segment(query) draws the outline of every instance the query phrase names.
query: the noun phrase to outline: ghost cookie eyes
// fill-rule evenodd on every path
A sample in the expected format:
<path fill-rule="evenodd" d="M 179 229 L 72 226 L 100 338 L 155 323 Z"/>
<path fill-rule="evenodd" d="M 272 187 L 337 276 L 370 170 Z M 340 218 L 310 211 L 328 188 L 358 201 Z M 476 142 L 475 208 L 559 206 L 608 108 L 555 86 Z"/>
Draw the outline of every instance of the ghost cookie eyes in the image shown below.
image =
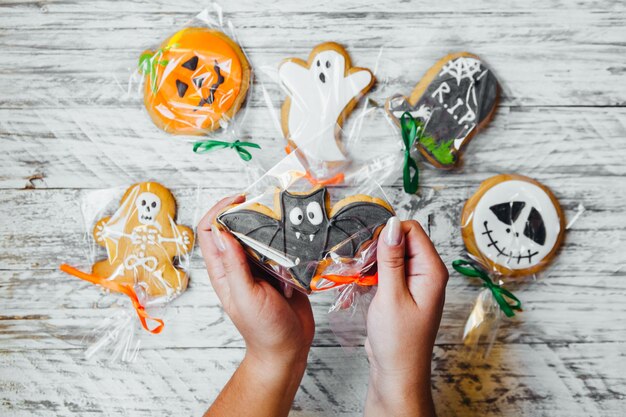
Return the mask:
<path fill-rule="evenodd" d="M 488 266 L 500 273 L 509 276 L 522 276 L 540 271 L 552 260 L 562 242 L 564 233 L 564 216 L 558 202 L 549 189 L 536 181 L 519 175 L 498 175 L 483 182 L 477 192 L 466 202 L 462 216 L 462 235 L 468 251 Z"/>

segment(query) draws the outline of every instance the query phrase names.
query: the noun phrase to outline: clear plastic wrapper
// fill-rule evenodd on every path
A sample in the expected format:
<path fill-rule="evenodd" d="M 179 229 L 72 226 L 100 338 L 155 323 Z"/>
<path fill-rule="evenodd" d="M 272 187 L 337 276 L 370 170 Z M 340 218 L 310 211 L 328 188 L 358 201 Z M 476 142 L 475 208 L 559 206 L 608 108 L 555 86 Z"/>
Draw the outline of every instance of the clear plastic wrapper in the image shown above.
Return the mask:
<path fill-rule="evenodd" d="M 88 357 L 100 352 L 107 352 L 110 359 L 127 361 L 135 358 L 141 336 L 138 331 L 142 327 L 150 333 L 157 334 L 163 330 L 165 323 L 154 314 L 185 291 L 188 285 L 188 268 L 195 240 L 195 231 L 184 224 L 196 224 L 195 207 L 183 220 L 177 216 L 179 208 L 171 191 L 155 181 L 134 184 L 126 189 L 118 188 L 89 192 L 83 200 L 81 206 L 90 256 L 91 272 L 86 272 L 65 264 L 60 267 L 65 272 L 97 285 L 109 292 L 123 294 L 130 303 L 126 308 L 114 309 L 114 314 L 96 327 L 93 332 L 84 342 L 88 345 L 86 353 Z"/>
<path fill-rule="evenodd" d="M 300 159 L 292 152 L 246 191 L 247 201 L 224 210 L 216 219 L 219 226 L 227 229 L 246 247 L 252 260 L 271 275 L 303 292 L 320 291 L 341 286 L 350 283 L 369 285 L 364 277 L 375 261 L 376 238 L 383 226 L 394 213 L 379 185 L 365 176 L 356 174 L 345 177 L 355 181 L 337 186 L 321 186 L 312 181 Z"/>
<path fill-rule="evenodd" d="M 378 279 L 375 266 L 377 239 L 380 232 L 394 212 L 382 189 L 371 177 L 372 166 L 363 166 L 345 171 L 344 180 L 341 185 L 322 185 L 310 177 L 306 166 L 296 153 L 291 153 L 246 190 L 247 201 L 228 207 L 217 216 L 216 225 L 231 232 L 243 245 L 252 261 L 272 279 L 277 279 L 285 287 L 303 292 L 336 291 L 335 299 L 329 310 L 329 321 L 342 346 L 351 347 L 360 344 L 364 337 L 366 313 Z"/>
<path fill-rule="evenodd" d="M 567 227 L 564 214 L 558 201 L 550 189 L 532 178 L 513 174 L 500 174 L 485 180 L 466 202 L 461 215 L 461 233 L 471 261 L 458 260 L 453 263 L 454 269 L 466 276 L 481 279 L 485 289 L 481 291 L 472 308 L 463 331 L 463 341 L 475 350 L 481 345 L 486 345 L 482 355 L 487 355 L 494 341 L 503 316 L 512 318 L 521 309 L 522 303 L 509 289 L 523 279 L 529 277 L 535 278 L 537 274 L 546 269 L 556 256 L 563 241 Z"/>
<path fill-rule="evenodd" d="M 286 139 L 286 153 L 295 151 L 308 174 L 320 183 L 341 182 L 346 172 L 350 170 L 353 149 L 359 140 L 362 126 L 361 118 L 368 108 L 367 100 L 361 100 L 374 87 L 376 80 L 375 71 L 354 65 L 346 47 L 333 42 L 325 42 L 314 47 L 306 60 L 299 58 L 286 58 L 282 62 L 262 65 L 262 71 L 271 77 L 273 82 L 280 86 L 285 98 L 279 109 L 275 108 L 268 93 L 264 95 L 278 131 Z"/>
<path fill-rule="evenodd" d="M 210 7 L 199 13 L 184 27 L 165 35 L 161 45 L 155 44 L 140 55 L 137 69 L 131 77 L 129 84 L 129 92 L 134 95 L 142 96 L 147 111 L 155 125 L 166 132 L 177 135 L 205 135 L 217 132 L 222 140 L 225 136 L 238 138 L 237 124 L 244 120 L 244 105 L 252 84 L 252 69 L 246 54 L 238 43 L 233 24 L 223 18 L 221 8 L 214 2 Z"/>

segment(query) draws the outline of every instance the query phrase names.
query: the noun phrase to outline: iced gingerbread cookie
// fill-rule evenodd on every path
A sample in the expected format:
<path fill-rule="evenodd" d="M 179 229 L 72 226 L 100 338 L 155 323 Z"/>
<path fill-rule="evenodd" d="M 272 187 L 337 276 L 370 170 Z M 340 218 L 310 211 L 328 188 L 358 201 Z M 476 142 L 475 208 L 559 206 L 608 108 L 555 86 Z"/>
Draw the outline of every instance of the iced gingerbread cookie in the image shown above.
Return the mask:
<path fill-rule="evenodd" d="M 108 258 L 93 264 L 92 273 L 96 276 L 141 288 L 150 297 L 173 296 L 185 290 L 188 282 L 187 274 L 174 266 L 174 258 L 188 254 L 195 243 L 192 228 L 175 224 L 176 202 L 170 191 L 159 183 L 147 182 L 134 185 L 127 190 L 122 198 L 119 209 L 112 216 L 103 218 L 95 224 L 93 234 L 96 242 L 107 249 Z"/>
<path fill-rule="evenodd" d="M 489 123 L 494 113 L 499 97 L 500 88 L 494 75 L 477 56 L 466 52 L 461 52 L 446 56 L 431 67 L 409 96 L 395 95 L 387 100 L 386 111 L 399 126 L 402 115 L 407 112 L 425 124 L 425 133 L 417 145 L 419 150 L 429 162 L 439 168 L 452 168 L 458 163 L 463 149 L 477 132 Z"/>
<path fill-rule="evenodd" d="M 331 251 L 335 258 L 354 258 L 365 244 L 375 239 L 382 227 L 394 213 L 392 209 L 385 201 L 365 195 L 355 195 L 342 199 L 331 207 L 329 193 L 326 188 L 319 188 L 307 193 L 291 193 L 287 191 L 277 191 L 273 208 L 257 203 L 246 205 L 239 209 L 231 207 L 218 216 L 217 221 L 231 232 L 250 249 L 254 257 L 264 264 L 283 266 L 297 286 L 309 292 L 312 278 L 321 273 L 329 261 L 324 259 Z"/>
<path fill-rule="evenodd" d="M 339 162 L 347 160 L 340 142 L 340 128 L 361 97 L 374 85 L 375 79 L 370 70 L 352 66 L 349 55 L 343 47 L 336 43 L 328 42 L 316 46 L 309 55 L 308 61 L 292 58 L 284 61 L 279 68 L 279 79 L 289 95 L 282 106 L 281 121 L 284 135 L 292 148 L 299 148 L 305 156 L 319 162 Z"/>
<path fill-rule="evenodd" d="M 464 242 L 469 252 L 478 258 L 487 266 L 506 276 L 522 276 L 535 273 L 546 267 L 556 254 L 564 238 L 565 224 L 564 216 L 558 201 L 549 189 L 533 179 L 518 175 L 506 175 L 502 174 L 489 178 L 482 183 L 476 193 L 466 202 L 462 214 L 462 234 Z"/>
<path fill-rule="evenodd" d="M 140 56 L 139 68 L 146 76 L 144 91 L 144 104 L 155 124 L 168 133 L 194 135 L 206 133 L 218 129 L 221 122 L 226 122 L 234 116 L 244 103 L 249 86 L 251 74 L 250 66 L 240 46 L 222 32 L 205 28 L 186 28 L 176 33 L 156 51 L 146 51 Z"/>

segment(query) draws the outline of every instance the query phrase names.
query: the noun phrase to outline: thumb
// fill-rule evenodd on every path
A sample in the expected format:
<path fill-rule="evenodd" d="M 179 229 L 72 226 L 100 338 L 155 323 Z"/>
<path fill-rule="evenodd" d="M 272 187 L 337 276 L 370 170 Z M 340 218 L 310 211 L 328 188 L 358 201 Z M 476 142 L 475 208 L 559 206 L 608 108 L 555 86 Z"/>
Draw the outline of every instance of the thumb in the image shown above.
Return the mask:
<path fill-rule="evenodd" d="M 242 247 L 239 243 L 231 234 L 214 226 L 212 233 L 216 246 L 219 250 L 225 276 L 232 293 L 236 294 L 236 299 L 244 299 L 248 296 L 252 296 L 252 291 L 254 287 L 254 281 L 248 264 L 246 255 Z"/>
<path fill-rule="evenodd" d="M 408 291 L 405 275 L 405 240 L 401 221 L 395 216 L 390 218 L 380 234 L 377 249 L 378 275 L 378 292 L 381 296 L 396 299 L 403 297 Z"/>

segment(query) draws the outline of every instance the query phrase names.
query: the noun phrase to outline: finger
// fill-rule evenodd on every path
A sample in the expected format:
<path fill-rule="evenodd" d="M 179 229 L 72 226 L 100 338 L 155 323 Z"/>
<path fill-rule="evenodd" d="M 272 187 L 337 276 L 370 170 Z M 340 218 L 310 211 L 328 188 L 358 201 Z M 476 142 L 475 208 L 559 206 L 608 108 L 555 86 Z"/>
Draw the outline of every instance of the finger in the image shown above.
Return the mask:
<path fill-rule="evenodd" d="M 224 275 L 232 292 L 237 294 L 237 299 L 248 300 L 250 296 L 253 296 L 253 291 L 255 282 L 250 270 L 246 253 L 240 243 L 227 231 L 221 231 L 214 227 L 212 233 L 216 246 L 220 252 L 221 261 Z"/>
<path fill-rule="evenodd" d="M 432 242 L 418 222 L 414 221 L 403 222 L 403 227 L 405 231 L 407 266 L 408 279 L 407 280 L 409 290 L 416 302 L 426 303 L 436 305 L 440 304 L 445 294 L 445 289 L 448 277 L 448 272 L 445 266 Z"/>
<path fill-rule="evenodd" d="M 224 270 L 219 251 L 212 236 L 211 227 L 217 214 L 231 204 L 239 203 L 244 201 L 246 197 L 240 196 L 224 198 L 209 210 L 199 223 L 197 228 L 198 240 L 211 283 L 219 298 L 223 305 L 225 305 L 229 296 L 229 290 L 227 282 L 224 275 Z"/>
<path fill-rule="evenodd" d="M 409 275 L 427 275 L 431 278 L 444 284 L 447 280 L 447 269 L 431 240 L 418 222 L 414 220 L 403 222 L 403 231 L 405 232 L 406 246 L 406 256 L 409 261 Z"/>
<path fill-rule="evenodd" d="M 224 198 L 214 205 L 203 217 L 200 221 L 198 225 L 198 234 L 202 231 L 210 231 L 212 225 L 215 219 L 220 212 L 230 205 L 235 204 L 241 203 L 245 201 L 245 195 L 237 195 Z"/>
<path fill-rule="evenodd" d="M 315 323 L 313 317 L 312 307 L 308 296 L 304 294 L 299 291 L 293 291 L 292 297 L 287 300 L 292 309 L 295 313 L 301 320 L 301 323 L 303 323 L 303 330 L 304 334 L 314 335 L 315 331 Z"/>
<path fill-rule="evenodd" d="M 405 275 L 405 241 L 404 234 L 402 230 L 402 224 L 396 216 L 390 218 L 380 234 L 378 241 L 377 251 L 378 273 L 379 278 L 378 287 L 378 294 L 382 297 L 388 297 L 396 300 L 402 298 L 408 294 Z"/>
<path fill-rule="evenodd" d="M 212 231 L 201 231 L 198 227 L 198 242 L 207 270 L 211 284 L 223 305 L 226 305 L 230 294 L 221 259 L 221 256 L 212 237 Z"/>

